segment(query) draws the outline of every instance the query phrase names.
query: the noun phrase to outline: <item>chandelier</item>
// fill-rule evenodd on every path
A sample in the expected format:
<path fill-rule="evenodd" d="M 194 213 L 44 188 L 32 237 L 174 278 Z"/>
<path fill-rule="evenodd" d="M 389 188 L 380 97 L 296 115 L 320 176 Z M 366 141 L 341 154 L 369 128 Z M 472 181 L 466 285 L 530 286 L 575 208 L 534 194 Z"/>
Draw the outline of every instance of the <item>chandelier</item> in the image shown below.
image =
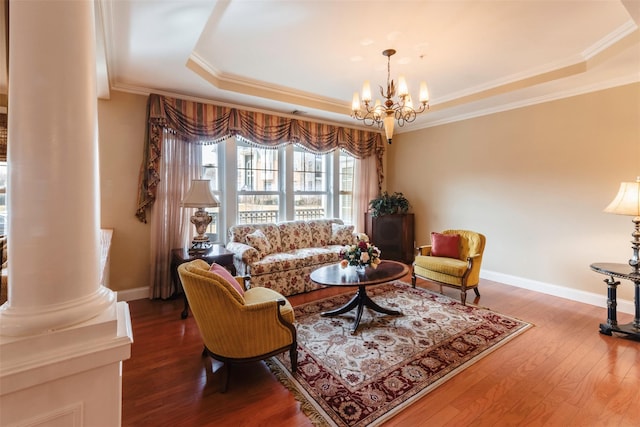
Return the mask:
<path fill-rule="evenodd" d="M 396 88 L 394 81 L 390 79 L 390 58 L 397 52 L 393 49 L 387 49 L 381 53 L 388 58 L 387 75 L 387 84 L 386 93 L 380 85 L 380 95 L 386 99 L 383 105 L 378 99 L 371 107 L 371 91 L 369 81 L 365 81 L 362 90 L 362 104 L 356 91 L 354 94 L 352 104 L 352 117 L 363 121 L 366 126 L 373 126 L 384 127 L 387 140 L 391 144 L 395 120 L 401 128 L 406 123 L 413 122 L 418 114 L 428 109 L 429 95 L 426 83 L 421 81 L 419 96 L 420 107 L 416 110 L 413 105 L 404 76 L 398 77 L 397 100 L 392 99 L 396 96 Z"/>

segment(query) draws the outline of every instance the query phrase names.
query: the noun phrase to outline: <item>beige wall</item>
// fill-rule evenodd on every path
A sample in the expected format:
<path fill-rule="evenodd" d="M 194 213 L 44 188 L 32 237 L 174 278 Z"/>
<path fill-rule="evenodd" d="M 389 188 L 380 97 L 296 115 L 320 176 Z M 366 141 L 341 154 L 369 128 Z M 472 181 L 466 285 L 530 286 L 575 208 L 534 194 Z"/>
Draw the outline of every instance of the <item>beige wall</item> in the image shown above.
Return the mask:
<path fill-rule="evenodd" d="M 487 235 L 487 245 L 482 270 L 498 273 L 515 282 L 527 282 L 531 288 L 553 285 L 605 295 L 604 277 L 591 271 L 588 265 L 601 261 L 626 263 L 631 256 L 630 244 L 632 228 L 631 217 L 603 213 L 603 208 L 616 196 L 620 181 L 634 181 L 640 174 L 640 83 L 397 135 L 387 152 L 386 187 L 388 191 L 402 191 L 410 201 L 416 216 L 416 239 L 418 244 L 428 244 L 430 232 L 450 228 L 470 228 Z M 632 301 L 632 285 L 628 282 L 619 288 L 619 297 Z"/>
<path fill-rule="evenodd" d="M 590 271 L 589 263 L 600 261 L 625 262 L 630 258 L 631 218 L 602 213 L 602 209 L 614 198 L 621 180 L 632 181 L 640 172 L 640 83 L 394 136 L 393 145 L 388 146 L 386 162 L 386 188 L 390 191 L 402 191 L 411 201 L 416 217 L 416 239 L 418 244 L 429 242 L 429 231 L 455 227 L 475 229 L 487 234 L 488 242 L 482 270 L 505 275 L 505 283 L 512 279 L 559 286 L 605 296 L 604 277 Z M 115 229 L 111 257 L 110 287 L 119 291 L 149 286 L 149 226 L 138 222 L 134 214 L 144 132 L 146 97 L 113 91 L 110 101 L 99 101 L 102 226 Z M 618 290 L 621 297 L 632 301 L 631 286 L 625 284 Z"/>
<path fill-rule="evenodd" d="M 99 141 L 101 200 L 101 227 L 114 229 L 110 258 L 109 287 L 116 291 L 127 290 L 149 286 L 150 234 L 149 225 L 140 223 L 135 216 L 138 178 L 142 157 L 147 97 L 112 91 L 110 100 L 100 100 L 98 104 L 99 122 Z"/>

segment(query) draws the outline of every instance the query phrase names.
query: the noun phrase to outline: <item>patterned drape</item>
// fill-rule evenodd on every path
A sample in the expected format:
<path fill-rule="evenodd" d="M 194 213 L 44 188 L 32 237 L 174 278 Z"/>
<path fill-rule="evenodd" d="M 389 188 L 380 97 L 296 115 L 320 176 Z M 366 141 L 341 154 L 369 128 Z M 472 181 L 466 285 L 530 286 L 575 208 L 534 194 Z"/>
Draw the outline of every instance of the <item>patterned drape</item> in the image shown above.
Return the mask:
<path fill-rule="evenodd" d="M 148 101 L 147 124 L 136 215 L 140 221 L 146 222 L 146 211 L 154 202 L 159 178 L 158 174 L 162 144 L 163 129 L 167 129 L 179 136 L 184 141 L 195 143 L 216 143 L 232 136 L 239 136 L 254 143 L 274 148 L 291 143 L 298 144 L 315 153 L 327 153 L 337 149 L 343 149 L 359 159 L 375 156 L 378 175 L 378 188 L 381 189 L 383 174 L 382 168 L 383 162 L 384 146 L 381 133 L 293 119 L 274 115 L 184 100 L 151 94 Z"/>

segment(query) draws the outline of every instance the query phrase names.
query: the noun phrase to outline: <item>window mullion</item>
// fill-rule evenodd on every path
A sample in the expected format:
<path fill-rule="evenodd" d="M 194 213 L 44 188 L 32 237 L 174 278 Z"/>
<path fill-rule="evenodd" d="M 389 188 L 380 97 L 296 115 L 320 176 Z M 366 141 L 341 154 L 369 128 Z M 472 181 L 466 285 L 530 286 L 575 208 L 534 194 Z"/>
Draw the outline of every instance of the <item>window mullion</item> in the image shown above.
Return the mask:
<path fill-rule="evenodd" d="M 339 174 L 340 170 L 339 166 L 340 158 L 340 150 L 334 150 L 331 155 L 330 167 L 329 167 L 327 184 L 329 188 L 327 189 L 329 202 L 328 209 L 331 214 L 330 216 L 334 218 L 339 218 L 340 216 L 339 208 L 340 178 Z"/>
<path fill-rule="evenodd" d="M 281 198 L 284 202 L 281 208 L 281 213 L 284 218 L 291 219 L 295 218 L 295 211 L 294 200 L 295 200 L 293 179 L 294 171 L 294 148 L 293 144 L 287 144 L 285 147 L 280 149 L 284 160 L 284 166 L 281 170 L 282 175 L 281 178 L 281 187 L 280 185 Z"/>

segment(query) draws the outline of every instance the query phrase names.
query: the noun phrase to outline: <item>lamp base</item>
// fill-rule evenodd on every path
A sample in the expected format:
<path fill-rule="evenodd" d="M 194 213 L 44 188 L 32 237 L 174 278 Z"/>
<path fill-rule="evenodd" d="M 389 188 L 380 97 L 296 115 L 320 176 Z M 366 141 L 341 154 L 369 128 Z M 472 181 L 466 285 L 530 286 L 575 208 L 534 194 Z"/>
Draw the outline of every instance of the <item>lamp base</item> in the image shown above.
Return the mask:
<path fill-rule="evenodd" d="M 629 264 L 632 268 L 634 273 L 639 274 L 640 272 L 640 216 L 636 216 L 632 221 L 634 224 L 634 231 L 632 234 L 633 240 L 631 241 L 633 254 L 631 259 L 629 260 Z"/>
<path fill-rule="evenodd" d="M 203 241 L 194 239 L 192 242 L 192 246 L 189 248 L 188 253 L 191 255 L 198 254 L 202 254 L 207 252 L 212 248 L 213 244 L 207 240 L 208 241 Z"/>
<path fill-rule="evenodd" d="M 192 245 L 188 252 L 191 254 L 206 253 L 213 245 L 209 242 L 209 238 L 205 234 L 207 226 L 211 223 L 212 217 L 202 208 L 198 208 L 194 214 L 190 219 L 191 223 L 195 225 L 197 234 L 192 241 Z"/>

